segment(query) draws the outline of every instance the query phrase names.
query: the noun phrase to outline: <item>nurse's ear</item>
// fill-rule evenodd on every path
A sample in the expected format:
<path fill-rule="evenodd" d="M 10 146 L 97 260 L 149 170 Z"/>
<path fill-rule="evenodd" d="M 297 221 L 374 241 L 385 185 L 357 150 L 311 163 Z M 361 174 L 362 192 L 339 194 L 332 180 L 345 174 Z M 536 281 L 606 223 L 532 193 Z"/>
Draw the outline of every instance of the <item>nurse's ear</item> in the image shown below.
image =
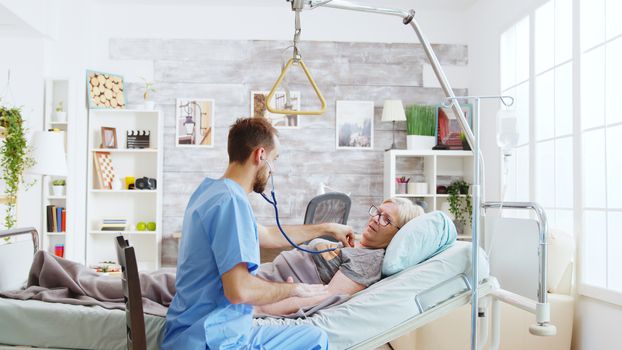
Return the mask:
<path fill-rule="evenodd" d="M 261 147 L 255 149 L 251 155 L 252 160 L 254 165 L 260 165 L 266 158 L 266 153 L 265 148 Z"/>

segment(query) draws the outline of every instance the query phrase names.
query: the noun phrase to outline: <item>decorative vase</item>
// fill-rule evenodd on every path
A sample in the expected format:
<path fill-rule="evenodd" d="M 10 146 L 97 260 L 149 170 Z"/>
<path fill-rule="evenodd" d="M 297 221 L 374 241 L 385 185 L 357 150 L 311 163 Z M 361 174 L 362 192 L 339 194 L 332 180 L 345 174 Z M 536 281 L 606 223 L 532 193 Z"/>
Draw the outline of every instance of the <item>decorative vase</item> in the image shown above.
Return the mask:
<path fill-rule="evenodd" d="M 409 135 L 407 135 L 407 150 L 429 150 L 433 148 L 436 144 L 436 138 L 433 136 Z"/>
<path fill-rule="evenodd" d="M 65 122 L 66 120 L 66 112 L 62 111 L 60 112 L 56 111 L 54 117 L 55 115 L 55 122 Z"/>
<path fill-rule="evenodd" d="M 143 108 L 146 110 L 154 110 L 155 106 L 155 102 L 150 100 L 145 100 L 144 103 Z"/>
<path fill-rule="evenodd" d="M 52 192 L 53 196 L 57 196 L 60 197 L 64 195 L 64 192 L 65 186 L 61 185 L 59 186 L 52 186 Z"/>

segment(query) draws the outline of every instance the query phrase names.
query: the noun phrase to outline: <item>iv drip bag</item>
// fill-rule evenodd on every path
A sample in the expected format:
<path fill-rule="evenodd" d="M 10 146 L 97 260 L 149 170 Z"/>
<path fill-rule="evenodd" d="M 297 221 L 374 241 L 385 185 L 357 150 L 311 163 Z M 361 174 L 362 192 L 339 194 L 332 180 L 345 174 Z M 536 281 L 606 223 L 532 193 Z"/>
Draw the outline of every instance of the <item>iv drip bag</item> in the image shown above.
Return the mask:
<path fill-rule="evenodd" d="M 501 109 L 497 112 L 497 132 L 496 137 L 498 146 L 502 151 L 504 156 L 508 156 L 511 155 L 511 150 L 517 146 L 519 137 L 517 118 L 516 114 L 512 111 Z"/>

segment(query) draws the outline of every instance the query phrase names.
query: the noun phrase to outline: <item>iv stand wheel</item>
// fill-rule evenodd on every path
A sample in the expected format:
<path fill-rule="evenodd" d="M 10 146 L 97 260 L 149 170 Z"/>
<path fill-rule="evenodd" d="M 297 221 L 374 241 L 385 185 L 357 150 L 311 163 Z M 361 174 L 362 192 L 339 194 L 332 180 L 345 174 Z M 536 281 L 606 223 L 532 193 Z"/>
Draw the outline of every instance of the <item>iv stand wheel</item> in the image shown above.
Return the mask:
<path fill-rule="evenodd" d="M 529 332 L 534 335 L 539 336 L 553 336 L 557 334 L 557 331 L 556 326 L 550 323 L 545 323 L 541 324 L 535 324 L 530 326 L 529 328 Z"/>

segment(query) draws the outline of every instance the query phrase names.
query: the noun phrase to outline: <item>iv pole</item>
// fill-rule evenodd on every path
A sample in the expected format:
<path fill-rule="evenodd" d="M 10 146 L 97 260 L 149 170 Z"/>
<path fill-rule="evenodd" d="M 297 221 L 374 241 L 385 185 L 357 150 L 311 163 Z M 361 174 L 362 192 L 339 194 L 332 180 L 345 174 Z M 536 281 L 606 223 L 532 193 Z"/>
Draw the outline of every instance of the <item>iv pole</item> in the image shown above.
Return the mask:
<path fill-rule="evenodd" d="M 325 7 L 371 13 L 390 15 L 401 17 L 405 25 L 410 24 L 418 38 L 446 97 L 460 125 L 466 136 L 467 141 L 473 150 L 475 158 L 473 195 L 474 201 L 473 209 L 472 236 L 472 283 L 471 306 L 471 350 L 478 350 L 478 325 L 477 321 L 478 311 L 478 293 L 479 279 L 478 275 L 479 253 L 479 215 L 482 202 L 481 195 L 482 191 L 481 174 L 482 157 L 479 146 L 479 132 L 476 139 L 459 105 L 459 100 L 455 95 L 428 40 L 424 37 L 416 20 L 414 10 L 407 11 L 399 9 L 383 8 L 361 5 L 341 0 L 285 0 L 291 3 L 292 8 L 297 14 L 306 7 L 313 9 L 320 7 Z"/>

